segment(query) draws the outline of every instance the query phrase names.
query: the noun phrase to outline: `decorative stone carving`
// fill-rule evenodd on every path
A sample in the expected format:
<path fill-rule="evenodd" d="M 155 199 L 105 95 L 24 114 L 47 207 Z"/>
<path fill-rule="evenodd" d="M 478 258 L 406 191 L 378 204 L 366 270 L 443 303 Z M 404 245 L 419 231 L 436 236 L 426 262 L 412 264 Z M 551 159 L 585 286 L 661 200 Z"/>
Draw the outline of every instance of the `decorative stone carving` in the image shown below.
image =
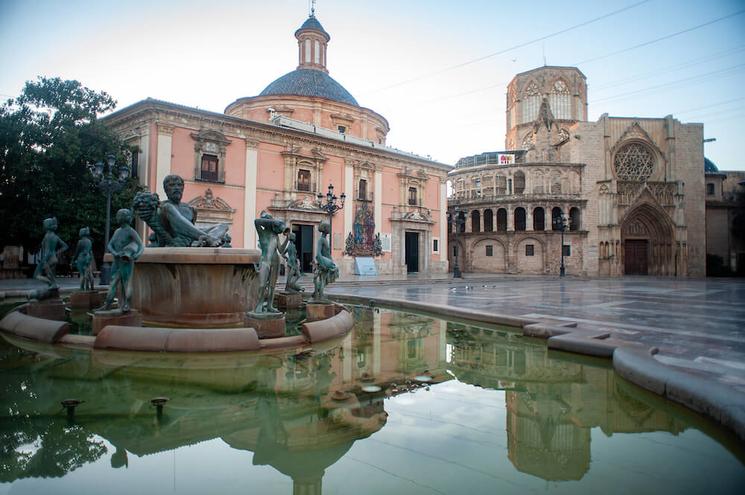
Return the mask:
<path fill-rule="evenodd" d="M 197 216 L 201 223 L 223 223 L 232 224 L 235 211 L 226 201 L 219 197 L 215 197 L 211 189 L 209 187 L 205 192 L 204 196 L 198 196 L 189 201 L 188 205 L 194 208 L 197 212 Z"/>
<path fill-rule="evenodd" d="M 638 195 L 642 188 L 639 183 L 631 182 L 618 182 L 617 187 L 618 195 L 618 199 L 619 205 L 628 205 L 632 204 L 635 199 Z"/>
<path fill-rule="evenodd" d="M 631 142 L 621 147 L 616 153 L 614 159 L 614 165 L 617 177 L 621 180 L 630 181 L 644 182 L 654 173 L 655 159 L 651 150 L 643 144 L 638 142 Z"/>

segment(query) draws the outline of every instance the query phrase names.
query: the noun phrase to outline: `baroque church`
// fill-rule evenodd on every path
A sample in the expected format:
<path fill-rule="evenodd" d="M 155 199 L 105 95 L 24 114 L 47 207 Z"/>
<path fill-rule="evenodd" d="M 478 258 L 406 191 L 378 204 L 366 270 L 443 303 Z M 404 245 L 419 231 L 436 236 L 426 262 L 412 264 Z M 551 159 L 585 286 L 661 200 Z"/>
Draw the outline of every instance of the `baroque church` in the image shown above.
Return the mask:
<path fill-rule="evenodd" d="M 345 88 L 328 74 L 328 48 L 331 37 L 312 12 L 295 33 L 298 49 L 298 68 L 276 79 L 258 95 L 240 98 L 229 104 L 222 114 L 148 98 L 102 118 L 134 149 L 133 170 L 142 185 L 164 197 L 163 177 L 176 173 L 185 179 L 184 199 L 197 209 L 197 224 L 229 223 L 233 247 L 257 248 L 254 220 L 263 210 L 284 221 L 294 232 L 298 255 L 303 271 L 311 272 L 319 224 L 329 216 L 320 206 L 332 195 L 342 207 L 332 218 L 332 254 L 343 274 L 355 273 L 355 257 L 372 257 L 378 274 L 428 273 L 447 272 L 447 174 L 452 166 L 386 146 L 389 122 L 377 112 L 362 106 Z M 139 225 L 142 235 L 146 234 L 144 225 Z"/>
<path fill-rule="evenodd" d="M 612 117 L 604 113 L 595 123 L 587 120 L 587 84 L 585 75 L 575 67 L 546 66 L 517 74 L 507 86 L 505 151 L 489 152 L 460 159 L 449 175 L 453 190 L 448 209 L 450 260 L 465 271 L 505 273 L 559 274 L 563 262 L 567 274 L 589 276 L 654 275 L 662 276 L 701 277 L 706 275 L 706 227 L 703 142 L 703 124 L 679 122 L 670 115 L 662 118 Z"/>

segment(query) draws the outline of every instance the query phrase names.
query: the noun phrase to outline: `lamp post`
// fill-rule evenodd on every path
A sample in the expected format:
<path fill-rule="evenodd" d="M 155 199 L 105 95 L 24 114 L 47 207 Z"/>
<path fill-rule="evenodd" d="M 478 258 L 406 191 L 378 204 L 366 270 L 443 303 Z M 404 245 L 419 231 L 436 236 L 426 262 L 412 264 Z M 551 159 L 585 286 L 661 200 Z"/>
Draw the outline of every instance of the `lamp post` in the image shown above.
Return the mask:
<path fill-rule="evenodd" d="M 329 249 L 332 254 L 332 232 L 331 228 L 333 215 L 339 210 L 343 208 L 345 203 L 346 195 L 343 191 L 339 198 L 334 193 L 334 188 L 333 184 L 329 184 L 327 194 L 324 196 L 320 191 L 317 195 L 318 207 L 326 212 L 329 218 Z M 325 196 L 326 201 L 325 204 L 323 201 Z M 336 200 L 340 200 L 338 204 Z"/>
<path fill-rule="evenodd" d="M 99 188 L 106 196 L 106 213 L 105 236 L 104 252 L 108 251 L 111 217 L 111 198 L 113 193 L 121 190 L 124 186 L 130 175 L 130 170 L 128 165 L 124 164 L 117 165 L 115 157 L 112 153 L 106 156 L 106 163 L 99 161 L 94 165 L 88 165 L 89 170 L 93 177 Z M 111 268 L 109 262 L 104 262 L 101 268 L 100 277 L 100 285 L 108 285 L 110 282 L 110 272 Z"/>
<path fill-rule="evenodd" d="M 461 226 L 465 224 L 465 218 L 461 216 L 462 210 L 454 209 L 452 216 L 452 222 L 455 226 L 455 230 L 454 241 L 460 231 Z M 462 278 L 462 274 L 458 262 L 458 246 L 456 242 L 454 245 L 454 259 L 453 274 L 453 278 Z"/>
<path fill-rule="evenodd" d="M 555 230 L 559 230 L 561 234 L 560 259 L 560 278 L 565 276 L 564 249 L 564 233 L 569 226 L 569 220 L 562 211 L 559 216 L 553 219 L 554 226 Z"/>

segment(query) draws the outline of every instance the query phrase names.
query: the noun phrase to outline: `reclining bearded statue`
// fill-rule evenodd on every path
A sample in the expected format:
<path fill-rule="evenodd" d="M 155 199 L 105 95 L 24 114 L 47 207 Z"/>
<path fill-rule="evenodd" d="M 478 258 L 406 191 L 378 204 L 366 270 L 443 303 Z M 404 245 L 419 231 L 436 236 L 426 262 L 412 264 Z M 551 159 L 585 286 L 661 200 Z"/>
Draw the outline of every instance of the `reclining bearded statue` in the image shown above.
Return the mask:
<path fill-rule="evenodd" d="M 153 241 L 153 246 L 160 247 L 218 247 L 229 243 L 228 224 L 219 224 L 204 230 L 197 228 L 195 224 L 197 217 L 196 209 L 186 203 L 181 203 L 184 187 L 184 181 L 179 175 L 169 175 L 164 178 L 163 185 L 168 200 L 160 202 L 157 193 L 143 192 L 137 193 L 133 201 L 133 208 L 138 217 L 142 219 L 154 232 Z"/>

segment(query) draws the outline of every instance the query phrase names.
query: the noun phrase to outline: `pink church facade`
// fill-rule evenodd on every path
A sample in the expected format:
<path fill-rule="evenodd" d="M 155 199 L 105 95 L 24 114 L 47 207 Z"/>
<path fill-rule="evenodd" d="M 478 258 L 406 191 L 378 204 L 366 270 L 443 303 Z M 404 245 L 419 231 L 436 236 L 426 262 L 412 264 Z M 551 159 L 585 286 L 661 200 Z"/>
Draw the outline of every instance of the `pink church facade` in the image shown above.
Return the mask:
<path fill-rule="evenodd" d="M 345 206 L 332 217 L 332 253 L 343 274 L 354 273 L 354 255 L 368 256 L 372 235 L 378 234 L 383 252 L 374 259 L 379 274 L 400 274 L 408 272 L 447 272 L 447 174 L 451 166 L 385 146 L 389 125 L 386 119 L 372 110 L 360 106 L 351 94 L 327 74 L 326 53 L 330 37 L 313 15 L 297 31 L 299 66 L 273 82 L 258 96 L 241 98 L 230 104 L 222 114 L 151 99 L 143 100 L 103 118 L 136 152 L 133 159 L 134 170 L 141 184 L 165 197 L 161 183 L 166 175 L 177 174 L 185 179 L 184 199 L 198 209 L 198 224 L 229 223 L 233 247 L 257 247 L 253 220 L 264 210 L 292 226 L 303 271 L 310 271 L 320 222 L 329 217 L 318 206 L 318 194 L 325 195 L 331 183 L 336 195 L 346 194 Z"/>

